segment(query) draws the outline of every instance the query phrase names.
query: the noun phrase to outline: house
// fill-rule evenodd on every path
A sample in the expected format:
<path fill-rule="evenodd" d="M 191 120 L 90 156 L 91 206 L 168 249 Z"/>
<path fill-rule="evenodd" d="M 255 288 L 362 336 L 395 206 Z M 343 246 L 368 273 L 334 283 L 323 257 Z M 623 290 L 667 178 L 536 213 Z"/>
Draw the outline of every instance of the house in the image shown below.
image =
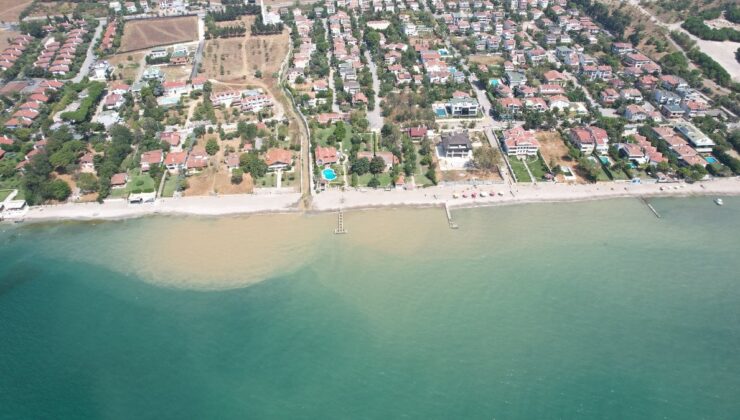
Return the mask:
<path fill-rule="evenodd" d="M 647 120 L 650 116 L 646 110 L 642 106 L 634 104 L 630 104 L 625 107 L 624 115 L 626 119 L 630 122 L 639 122 Z"/>
<path fill-rule="evenodd" d="M 240 164 L 240 158 L 239 154 L 235 153 L 230 153 L 225 157 L 224 162 L 229 170 L 231 172 L 239 168 Z"/>
<path fill-rule="evenodd" d="M 540 145 L 534 134 L 531 130 L 525 130 L 521 127 L 516 127 L 503 132 L 503 147 L 508 156 L 515 156 L 521 158 L 528 156 L 536 156 L 538 152 Z"/>
<path fill-rule="evenodd" d="M 169 144 L 171 148 L 176 148 L 180 146 L 181 142 L 181 136 L 179 132 L 174 131 L 172 132 L 164 132 L 160 133 L 160 140 L 165 142 Z"/>
<path fill-rule="evenodd" d="M 125 187 L 127 182 L 128 182 L 128 174 L 124 172 L 125 173 L 117 173 L 112 176 L 110 182 L 111 188 L 115 189 L 119 189 Z"/>
<path fill-rule="evenodd" d="M 187 49 L 180 49 L 175 51 L 174 51 L 170 57 L 169 62 L 172 65 L 186 65 L 189 61 L 189 55 Z"/>
<path fill-rule="evenodd" d="M 612 45 L 611 50 L 613 53 L 621 56 L 634 52 L 634 48 L 633 47 L 630 43 L 620 42 L 614 42 Z"/>
<path fill-rule="evenodd" d="M 394 164 L 398 164 L 399 162 L 398 158 L 390 152 L 384 151 L 379 151 L 373 152 L 366 151 L 362 152 L 357 152 L 357 158 L 360 159 L 365 158 L 371 161 L 374 157 L 378 157 L 382 158 L 385 164 L 385 171 L 390 170 Z"/>
<path fill-rule="evenodd" d="M 80 171 L 84 173 L 95 173 L 94 160 L 94 155 L 91 151 L 83 155 L 79 160 L 80 167 Z"/>
<path fill-rule="evenodd" d="M 606 154 L 608 151 L 608 136 L 605 130 L 594 126 L 587 127 L 578 127 L 570 129 L 569 137 L 572 144 L 585 154 L 590 154 L 595 151 L 601 154 Z"/>
<path fill-rule="evenodd" d="M 649 58 L 641 53 L 628 53 L 624 55 L 623 60 L 627 66 L 632 66 L 638 68 L 640 68 L 652 62 Z"/>
<path fill-rule="evenodd" d="M 555 95 L 550 97 L 549 96 L 549 100 L 548 104 L 550 109 L 554 110 L 567 111 L 570 107 L 570 102 L 566 96 L 560 95 Z"/>
<path fill-rule="evenodd" d="M 185 167 L 189 175 L 195 174 L 199 172 L 208 166 L 208 161 L 209 157 L 204 148 L 202 147 L 194 147 L 188 155 L 185 163 Z"/>
<path fill-rule="evenodd" d="M 479 105 L 477 100 L 466 95 L 464 96 L 458 96 L 454 97 L 448 101 L 446 106 L 447 108 L 448 114 L 454 117 L 477 117 L 479 108 Z"/>
<path fill-rule="evenodd" d="M 338 153 L 336 147 L 325 147 L 317 146 L 315 150 L 316 162 L 317 166 L 331 165 L 338 162 Z"/>
<path fill-rule="evenodd" d="M 708 110 L 709 106 L 703 101 L 687 100 L 689 101 L 682 101 L 681 106 L 684 109 L 686 117 L 690 118 L 704 116 Z"/>
<path fill-rule="evenodd" d="M 272 171 L 285 169 L 292 165 L 292 153 L 288 150 L 284 149 L 272 148 L 267 150 L 265 154 L 264 160 L 268 166 L 268 170 Z"/>
<path fill-rule="evenodd" d="M 556 84 L 561 86 L 567 82 L 567 77 L 563 74 L 556 70 L 551 70 L 544 73 L 543 76 L 544 81 L 548 84 Z"/>
<path fill-rule="evenodd" d="M 469 133 L 466 131 L 459 131 L 461 132 L 448 133 L 444 133 L 441 138 L 442 153 L 445 158 L 468 158 L 472 150 L 472 144 L 469 137 Z"/>
<path fill-rule="evenodd" d="M 630 88 L 621 90 L 620 95 L 621 99 L 626 102 L 631 102 L 640 103 L 643 101 L 643 97 L 641 93 L 638 89 Z"/>
<path fill-rule="evenodd" d="M 506 82 L 509 86 L 513 88 L 517 86 L 521 86 L 527 84 L 527 79 L 525 73 L 521 71 L 505 71 L 505 78 Z"/>
<path fill-rule="evenodd" d="M 712 140 L 691 123 L 685 122 L 681 122 L 674 126 L 675 130 L 679 132 L 699 153 L 710 153 L 715 145 L 715 142 Z"/>
<path fill-rule="evenodd" d="M 413 140 L 419 140 L 424 138 L 427 134 L 427 128 L 425 127 L 420 126 L 418 127 L 413 127 L 408 129 L 408 133 L 409 137 Z"/>
<path fill-rule="evenodd" d="M 164 160 L 164 164 L 170 173 L 175 174 L 181 170 L 185 168 L 187 157 L 187 151 L 173 151 L 168 153 Z"/>
<path fill-rule="evenodd" d="M 185 81 L 167 81 L 162 83 L 162 87 L 166 95 L 171 96 L 176 96 L 174 97 L 180 96 L 184 94 L 188 94 L 190 89 Z"/>
<path fill-rule="evenodd" d="M 677 118 L 681 118 L 684 114 L 684 110 L 679 104 L 673 103 L 666 103 L 661 106 L 661 112 L 666 118 L 670 118 L 672 119 Z"/>
<path fill-rule="evenodd" d="M 616 145 L 620 155 L 628 159 L 636 164 L 641 165 L 645 164 L 649 162 L 649 158 L 643 149 L 639 144 L 627 143 L 619 143 Z"/>
<path fill-rule="evenodd" d="M 104 109 L 107 110 L 114 109 L 118 109 L 123 105 L 125 101 L 122 95 L 112 93 L 107 95 L 104 101 Z"/>
<path fill-rule="evenodd" d="M 159 149 L 145 152 L 141 154 L 140 161 L 140 166 L 142 171 L 148 171 L 152 165 L 156 165 L 162 163 L 164 159 L 163 150 Z"/>
<path fill-rule="evenodd" d="M 610 88 L 605 88 L 600 94 L 600 100 L 603 105 L 611 105 L 615 103 L 620 97 L 618 92 L 614 89 Z"/>
<path fill-rule="evenodd" d="M 663 75 L 659 77 L 660 82 L 660 86 L 665 89 L 672 91 L 684 91 L 690 89 L 689 84 L 683 79 L 677 76 L 673 75 Z"/>

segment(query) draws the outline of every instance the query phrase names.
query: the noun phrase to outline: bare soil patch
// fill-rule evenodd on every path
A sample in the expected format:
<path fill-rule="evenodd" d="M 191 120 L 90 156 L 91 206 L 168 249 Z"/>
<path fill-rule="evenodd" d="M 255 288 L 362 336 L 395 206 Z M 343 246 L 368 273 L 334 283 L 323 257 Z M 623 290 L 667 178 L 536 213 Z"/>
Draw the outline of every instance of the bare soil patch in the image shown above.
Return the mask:
<path fill-rule="evenodd" d="M 31 4 L 32 0 L 0 0 L 0 21 L 5 22 L 17 22 L 19 17 L 20 13 L 24 10 Z"/>
<path fill-rule="evenodd" d="M 10 44 L 10 40 L 11 40 L 17 36 L 20 35 L 20 32 L 4 30 L 0 30 L 0 51 L 2 51 L 6 49 Z"/>
<path fill-rule="evenodd" d="M 491 66 L 501 65 L 506 61 L 502 56 L 494 55 L 472 55 L 467 58 L 471 63 L 484 64 L 482 65 Z"/>
<path fill-rule="evenodd" d="M 125 52 L 150 48 L 156 46 L 167 45 L 197 40 L 198 35 L 197 18 L 193 16 L 186 17 L 139 20 L 126 22 L 119 52 Z"/>
<path fill-rule="evenodd" d="M 118 80 L 135 80 L 138 73 L 144 69 L 140 68 L 144 65 L 144 58 L 146 54 L 145 52 L 133 52 L 131 53 L 121 53 L 108 57 L 107 60 L 114 68 L 114 73 Z"/>
<path fill-rule="evenodd" d="M 568 153 L 568 148 L 558 132 L 539 132 L 535 134 L 537 139 L 540 143 L 540 153 L 547 164 L 551 167 L 558 165 L 562 167 L 570 167 L 577 179 L 576 183 L 587 183 L 576 171 L 577 162 L 573 160 Z M 565 181 L 563 175 L 558 175 L 557 179 L 560 183 Z"/>

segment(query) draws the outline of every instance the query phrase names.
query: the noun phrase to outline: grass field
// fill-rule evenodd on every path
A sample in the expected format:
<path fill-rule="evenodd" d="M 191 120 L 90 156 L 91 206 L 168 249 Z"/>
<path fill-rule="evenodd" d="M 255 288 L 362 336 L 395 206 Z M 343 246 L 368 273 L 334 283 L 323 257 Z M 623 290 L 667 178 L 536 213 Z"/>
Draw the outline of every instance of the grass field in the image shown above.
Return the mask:
<path fill-rule="evenodd" d="M 0 21 L 5 22 L 17 22 L 19 16 L 21 12 L 29 6 L 33 2 L 30 0 L 0 0 Z"/>
<path fill-rule="evenodd" d="M 510 164 L 518 182 L 531 182 L 532 180 L 523 162 L 516 158 L 510 158 L 509 160 Z"/>
<path fill-rule="evenodd" d="M 543 180 L 546 173 L 548 173 L 547 167 L 539 155 L 536 157 L 531 157 L 526 160 L 526 163 L 536 180 Z"/>
<path fill-rule="evenodd" d="M 4 189 L 6 190 L 0 190 L 0 202 L 4 201 L 12 192 L 14 190 L 8 189 Z"/>
<path fill-rule="evenodd" d="M 197 18 L 193 16 L 186 17 L 138 20 L 126 22 L 124 28 L 124 32 L 118 52 L 122 53 L 136 50 L 140 50 L 162 45 L 167 45 L 197 40 L 198 34 Z"/>

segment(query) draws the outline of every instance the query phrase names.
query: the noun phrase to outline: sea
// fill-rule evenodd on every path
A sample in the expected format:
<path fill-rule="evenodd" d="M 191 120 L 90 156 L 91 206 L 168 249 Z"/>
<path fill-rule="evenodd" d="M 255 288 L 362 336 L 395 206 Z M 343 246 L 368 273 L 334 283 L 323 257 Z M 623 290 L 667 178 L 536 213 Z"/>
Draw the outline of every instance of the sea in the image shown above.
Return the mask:
<path fill-rule="evenodd" d="M 637 199 L 520 205 L 452 210 L 459 229 L 449 229 L 443 209 L 386 209 L 345 213 L 346 235 L 334 235 L 337 214 L 297 214 L 210 218 L 155 217 L 118 221 L 0 225 L 0 418 L 5 419 L 572 419 L 739 419 L 740 411 L 740 198 L 726 197 L 722 207 L 707 197 L 651 199 L 660 219 Z"/>

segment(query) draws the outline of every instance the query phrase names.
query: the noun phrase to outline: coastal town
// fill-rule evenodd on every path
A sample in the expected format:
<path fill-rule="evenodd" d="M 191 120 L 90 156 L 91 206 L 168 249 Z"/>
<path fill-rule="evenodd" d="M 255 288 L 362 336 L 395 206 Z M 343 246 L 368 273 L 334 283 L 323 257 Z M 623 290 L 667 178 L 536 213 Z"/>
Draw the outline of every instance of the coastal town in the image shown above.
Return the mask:
<path fill-rule="evenodd" d="M 658 24 L 659 11 L 629 2 L 578 0 L 333 0 L 293 3 L 276 0 L 134 1 L 30 1 L 1 13 L 0 40 L 0 221 L 113 218 L 159 213 L 214 215 L 257 212 L 320 211 L 406 205 L 461 206 L 635 196 L 740 194 L 740 76 L 736 66 L 740 57 L 740 11 L 734 3 L 710 2 L 697 12 L 702 19 Z M 702 49 L 701 34 L 728 47 Z"/>

